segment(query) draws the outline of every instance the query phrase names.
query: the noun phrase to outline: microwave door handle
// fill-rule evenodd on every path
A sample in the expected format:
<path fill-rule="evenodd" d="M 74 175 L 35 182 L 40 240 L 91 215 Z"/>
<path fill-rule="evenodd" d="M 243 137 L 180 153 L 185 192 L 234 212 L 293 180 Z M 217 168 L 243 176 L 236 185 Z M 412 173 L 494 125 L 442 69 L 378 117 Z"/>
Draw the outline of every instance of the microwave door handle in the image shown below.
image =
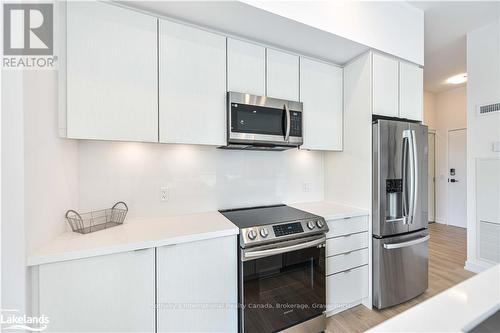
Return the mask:
<path fill-rule="evenodd" d="M 286 143 L 287 142 L 289 141 L 290 131 L 291 122 L 290 119 L 290 112 L 287 104 L 285 103 L 284 105 L 286 117 L 286 126 L 285 139 L 284 137 Z"/>

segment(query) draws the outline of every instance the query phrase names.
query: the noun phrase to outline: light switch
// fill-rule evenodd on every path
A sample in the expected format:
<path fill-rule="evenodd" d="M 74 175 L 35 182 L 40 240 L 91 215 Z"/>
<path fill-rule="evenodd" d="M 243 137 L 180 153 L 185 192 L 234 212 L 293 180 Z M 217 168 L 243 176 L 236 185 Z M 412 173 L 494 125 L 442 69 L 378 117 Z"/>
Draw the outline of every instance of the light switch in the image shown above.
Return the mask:
<path fill-rule="evenodd" d="M 497 142 L 493 142 L 492 147 L 493 152 L 500 152 L 500 141 L 495 141 Z"/>

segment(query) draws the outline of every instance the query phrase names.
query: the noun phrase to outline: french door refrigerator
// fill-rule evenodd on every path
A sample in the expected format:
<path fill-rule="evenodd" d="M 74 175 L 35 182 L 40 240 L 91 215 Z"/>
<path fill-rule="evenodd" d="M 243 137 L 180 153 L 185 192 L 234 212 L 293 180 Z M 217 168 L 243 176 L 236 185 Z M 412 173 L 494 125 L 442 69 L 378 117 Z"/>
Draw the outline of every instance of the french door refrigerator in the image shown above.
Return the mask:
<path fill-rule="evenodd" d="M 402 303 L 423 293 L 428 288 L 428 209 L 427 194 L 428 160 L 428 131 L 426 126 L 409 122 L 378 119 L 373 124 L 373 210 L 372 214 L 373 232 L 373 305 L 379 309 Z"/>

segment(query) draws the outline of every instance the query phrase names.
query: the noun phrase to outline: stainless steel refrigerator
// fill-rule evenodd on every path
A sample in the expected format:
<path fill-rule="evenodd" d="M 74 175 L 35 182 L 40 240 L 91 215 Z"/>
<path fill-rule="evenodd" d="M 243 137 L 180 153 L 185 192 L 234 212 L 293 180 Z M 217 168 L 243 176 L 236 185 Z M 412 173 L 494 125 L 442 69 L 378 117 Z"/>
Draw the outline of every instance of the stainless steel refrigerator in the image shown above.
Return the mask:
<path fill-rule="evenodd" d="M 373 243 L 373 305 L 379 309 L 402 303 L 423 293 L 428 288 L 428 201 L 427 197 L 428 167 L 428 130 L 426 126 L 408 122 L 379 119 L 373 123 Z"/>

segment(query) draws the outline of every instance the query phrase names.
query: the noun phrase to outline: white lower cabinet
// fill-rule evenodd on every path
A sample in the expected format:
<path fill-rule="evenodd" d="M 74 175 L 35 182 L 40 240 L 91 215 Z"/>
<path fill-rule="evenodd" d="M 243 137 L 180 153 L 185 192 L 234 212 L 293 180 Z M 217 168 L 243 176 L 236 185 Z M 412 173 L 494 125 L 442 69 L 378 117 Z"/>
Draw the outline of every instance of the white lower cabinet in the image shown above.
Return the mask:
<path fill-rule="evenodd" d="M 157 248 L 157 332 L 237 332 L 237 250 L 236 235 L 214 239 Z"/>
<path fill-rule="evenodd" d="M 142 250 L 40 265 L 38 269 L 38 285 L 39 313 L 49 317 L 50 321 L 47 328 L 47 332 L 155 332 L 155 267 L 154 263 L 155 249 Z"/>
<path fill-rule="evenodd" d="M 326 267 L 327 275 L 329 275 L 348 270 L 354 267 L 357 267 L 368 264 L 369 257 L 369 253 L 367 248 L 358 250 L 340 254 L 335 256 L 328 257 L 326 261 Z"/>
<path fill-rule="evenodd" d="M 368 236 L 366 231 L 361 233 L 356 233 L 329 239 L 327 239 L 327 256 L 331 256 L 353 251 L 359 249 L 368 247 Z"/>
<path fill-rule="evenodd" d="M 328 276 L 327 277 L 327 311 L 338 312 L 345 310 L 360 303 L 362 299 L 368 296 L 368 265 L 359 267 Z"/>
<path fill-rule="evenodd" d="M 369 249 L 368 216 L 359 216 L 327 221 L 330 230 L 327 235 L 326 252 L 326 278 L 327 282 L 326 301 L 327 305 L 326 310 L 327 315 L 331 315 L 348 309 L 359 304 L 368 296 L 369 284 L 368 266 L 369 264 Z"/>

